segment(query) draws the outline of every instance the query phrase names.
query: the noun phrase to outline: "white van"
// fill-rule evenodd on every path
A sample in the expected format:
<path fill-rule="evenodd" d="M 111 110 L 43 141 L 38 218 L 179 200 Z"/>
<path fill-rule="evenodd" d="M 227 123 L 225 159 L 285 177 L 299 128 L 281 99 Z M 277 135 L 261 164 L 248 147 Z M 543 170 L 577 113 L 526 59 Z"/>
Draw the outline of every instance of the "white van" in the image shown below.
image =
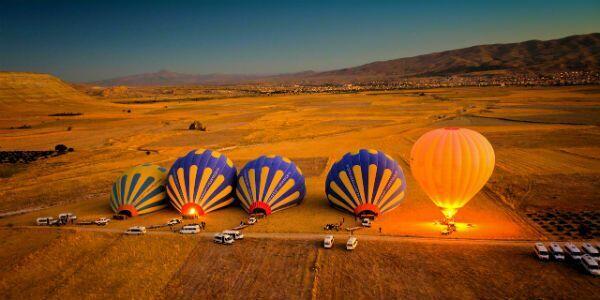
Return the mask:
<path fill-rule="evenodd" d="M 218 233 L 214 235 L 213 241 L 216 243 L 220 244 L 224 244 L 228 245 L 233 244 L 234 240 L 233 237 L 227 234 L 219 233 Z"/>
<path fill-rule="evenodd" d="M 142 235 L 146 233 L 146 228 L 142 226 L 134 226 L 132 227 L 131 227 L 125 231 L 125 234 L 130 235 Z"/>
<path fill-rule="evenodd" d="M 232 236 L 235 240 L 242 239 L 244 238 L 243 232 L 242 234 L 241 231 L 235 230 L 226 230 L 221 233 Z"/>
<path fill-rule="evenodd" d="M 552 243 L 550 243 L 550 252 L 552 256 L 555 260 L 561 261 L 565 259 L 565 257 L 564 252 L 562 248 L 558 243 L 554 242 Z"/>
<path fill-rule="evenodd" d="M 324 248 L 329 249 L 333 247 L 334 243 L 334 239 L 333 235 L 327 235 L 326 237 L 325 235 L 323 246 L 324 244 Z"/>
<path fill-rule="evenodd" d="M 581 251 L 575 244 L 568 242 L 569 243 L 565 243 L 564 247 L 565 251 L 570 258 L 574 260 L 580 260 L 583 254 Z"/>
<path fill-rule="evenodd" d="M 51 225 L 52 225 L 54 221 L 55 221 L 53 217 L 41 217 L 36 219 L 36 223 L 38 226 Z"/>
<path fill-rule="evenodd" d="M 594 258 L 587 254 L 586 254 L 581 257 L 580 263 L 585 270 L 590 274 L 591 274 L 595 276 L 600 276 L 600 267 L 598 263 Z"/>
<path fill-rule="evenodd" d="M 200 226 L 196 224 L 197 225 L 186 225 L 181 228 L 179 232 L 182 234 L 195 234 L 200 232 Z"/>
<path fill-rule="evenodd" d="M 592 244 L 588 243 L 583 243 L 582 246 L 583 252 L 588 255 L 597 260 L 600 259 L 600 253 Z"/>
<path fill-rule="evenodd" d="M 550 256 L 548 251 L 544 244 L 540 242 L 534 244 L 534 251 L 538 259 L 545 260 L 549 260 Z"/>
<path fill-rule="evenodd" d="M 356 247 L 358 242 L 356 237 L 352 236 L 347 240 L 346 247 L 346 249 L 349 250 L 354 250 Z"/>

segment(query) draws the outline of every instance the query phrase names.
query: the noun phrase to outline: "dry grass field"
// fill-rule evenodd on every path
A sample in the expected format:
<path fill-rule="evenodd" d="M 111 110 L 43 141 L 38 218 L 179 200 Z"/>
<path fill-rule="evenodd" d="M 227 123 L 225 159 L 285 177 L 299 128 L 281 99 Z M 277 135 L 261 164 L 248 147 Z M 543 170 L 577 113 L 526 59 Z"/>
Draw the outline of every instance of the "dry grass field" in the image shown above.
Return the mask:
<path fill-rule="evenodd" d="M 555 208 L 572 214 L 574 227 L 584 211 L 600 211 L 600 128 L 600 87 L 512 88 L 464 88 L 328 94 L 216 97 L 212 100 L 190 101 L 177 89 L 167 102 L 155 101 L 122 104 L 119 97 L 89 96 L 50 76 L 18 73 L 0 73 L 0 150 L 52 150 L 57 143 L 75 148 L 74 152 L 25 164 L 0 164 L 0 223 L 4 247 L 0 252 L 1 292 L 7 298 L 73 298 L 82 290 L 92 299 L 115 294 L 122 298 L 175 298 L 247 295 L 251 298 L 349 298 L 384 298 L 391 295 L 411 298 L 566 297 L 569 290 L 584 297 L 599 285 L 577 269 L 559 263 L 540 264 L 531 257 L 529 246 L 510 244 L 500 246 L 463 242 L 469 239 L 520 241 L 557 238 L 532 217 Z M 245 231 L 249 233 L 323 233 L 322 226 L 345 218 L 347 225 L 354 222 L 352 217 L 329 207 L 323 193 L 328 168 L 345 153 L 361 148 L 380 149 L 395 158 L 405 171 L 409 193 L 403 205 L 376 220 L 374 227 L 359 234 L 435 238 L 433 243 L 367 241 L 353 253 L 318 250 L 317 241 L 291 241 L 251 239 L 229 248 L 218 247 L 205 238 L 185 238 L 168 233 L 131 239 L 104 232 L 39 231 L 22 227 L 32 225 L 35 218 L 71 210 L 83 220 L 112 215 L 107 202 L 112 181 L 126 169 L 148 161 L 168 168 L 176 158 L 195 148 L 209 148 L 225 153 L 240 169 L 245 162 L 264 154 L 279 154 L 295 160 L 306 176 L 307 194 L 302 205 L 277 213 Z M 496 169 L 486 187 L 456 215 L 460 230 L 449 237 L 440 236 L 440 227 L 433 223 L 442 216 L 415 181 L 407 163 L 412 143 L 427 130 L 445 126 L 463 126 L 479 131 L 490 140 L 496 152 Z M 233 227 L 247 214 L 237 205 L 203 216 L 211 232 Z M 177 216 L 174 210 L 167 210 L 107 225 L 108 229 L 118 231 L 133 225 L 159 224 Z M 126 98 L 162 99 L 150 90 L 137 90 Z M 207 125 L 207 132 L 186 130 L 194 119 Z M 49 116 L 66 112 L 82 114 L 70 116 Z M 592 219 L 592 227 L 599 230 L 600 224 Z M 463 243 L 443 241 L 460 238 Z M 14 129 L 27 124 L 30 128 Z"/>

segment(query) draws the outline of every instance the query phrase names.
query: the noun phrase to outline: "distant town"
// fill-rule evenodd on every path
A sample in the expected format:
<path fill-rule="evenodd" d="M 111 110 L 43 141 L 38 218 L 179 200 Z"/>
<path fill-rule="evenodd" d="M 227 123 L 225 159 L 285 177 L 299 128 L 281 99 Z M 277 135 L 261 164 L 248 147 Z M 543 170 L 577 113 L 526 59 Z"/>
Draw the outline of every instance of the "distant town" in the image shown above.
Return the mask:
<path fill-rule="evenodd" d="M 580 71 L 571 71 L 569 72 L 545 73 L 514 73 L 498 75 L 472 75 L 466 74 L 447 76 L 425 77 L 417 77 L 392 80 L 393 79 L 376 80 L 354 83 L 302 83 L 290 85 L 272 86 L 257 86 L 258 92 L 262 94 L 316 93 L 329 92 L 355 92 L 369 90 L 423 89 L 450 87 L 476 87 L 497 86 L 501 87 L 516 86 L 559 86 L 582 85 L 596 85 L 600 84 L 600 72 Z"/>

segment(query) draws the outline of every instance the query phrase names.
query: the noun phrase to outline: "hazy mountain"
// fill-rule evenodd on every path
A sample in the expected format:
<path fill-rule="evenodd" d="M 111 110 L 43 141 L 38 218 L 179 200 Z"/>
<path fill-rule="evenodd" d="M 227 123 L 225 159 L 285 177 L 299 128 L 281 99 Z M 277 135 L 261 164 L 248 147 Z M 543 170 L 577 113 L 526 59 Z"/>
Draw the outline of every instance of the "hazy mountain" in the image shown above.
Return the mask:
<path fill-rule="evenodd" d="M 95 84 L 106 86 L 123 85 L 135 86 L 150 85 L 205 85 L 232 84 L 256 82 L 353 82 L 371 79 L 388 79 L 410 77 L 443 76 L 485 71 L 508 72 L 534 72 L 545 73 L 580 70 L 600 70 L 600 32 L 591 34 L 570 36 L 560 39 L 544 41 L 534 40 L 517 43 L 482 45 L 465 48 L 385 61 L 374 62 L 355 67 L 322 72 L 309 71 L 291 74 L 271 75 L 244 75 L 218 74 L 198 75 L 184 74 L 166 71 L 129 76 L 95 82 Z"/>
<path fill-rule="evenodd" d="M 196 74 L 187 74 L 174 72 L 166 70 L 161 70 L 154 73 L 147 73 L 127 76 L 94 82 L 93 84 L 104 86 L 116 86 L 120 85 L 129 86 L 157 86 L 180 85 L 216 85 L 237 83 L 259 79 L 265 77 L 264 75 L 252 75 L 230 74 L 217 74 L 219 73 L 202 75 Z"/>

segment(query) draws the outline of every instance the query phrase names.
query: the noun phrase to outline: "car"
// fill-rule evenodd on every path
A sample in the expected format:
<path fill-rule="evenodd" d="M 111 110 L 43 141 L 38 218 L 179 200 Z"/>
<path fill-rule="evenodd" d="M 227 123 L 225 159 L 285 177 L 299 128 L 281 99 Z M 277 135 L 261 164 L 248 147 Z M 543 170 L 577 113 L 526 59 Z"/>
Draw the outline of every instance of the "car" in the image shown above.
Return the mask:
<path fill-rule="evenodd" d="M 576 260 L 580 260 L 583 254 L 579 248 L 574 244 L 570 242 L 564 244 L 564 248 L 566 253 L 571 259 Z"/>
<path fill-rule="evenodd" d="M 231 236 L 236 240 L 243 239 L 244 237 L 243 233 L 241 231 L 235 230 L 226 230 L 221 233 L 226 234 Z"/>
<path fill-rule="evenodd" d="M 51 225 L 51 224 L 54 220 L 54 218 L 52 217 L 41 217 L 36 219 L 36 223 L 38 226 Z"/>
<path fill-rule="evenodd" d="M 248 224 L 250 225 L 254 225 L 257 221 L 256 217 L 250 217 L 248 220 Z"/>
<path fill-rule="evenodd" d="M 77 216 L 72 213 L 62 213 L 58 215 L 58 219 L 62 224 L 73 223 L 76 221 L 77 217 Z"/>
<path fill-rule="evenodd" d="M 121 214 L 114 214 L 112 218 L 116 220 L 125 220 L 129 217 L 127 215 Z"/>
<path fill-rule="evenodd" d="M 146 233 L 146 228 L 143 226 L 135 226 L 128 228 L 125 232 L 125 234 L 130 235 L 142 235 Z"/>
<path fill-rule="evenodd" d="M 590 274 L 594 275 L 595 276 L 600 276 L 600 267 L 597 260 L 591 256 L 587 254 L 586 254 L 581 257 L 580 263 L 585 270 Z"/>
<path fill-rule="evenodd" d="M 549 260 L 550 256 L 548 251 L 544 244 L 540 242 L 536 242 L 534 246 L 534 251 L 538 259 L 545 260 Z"/>
<path fill-rule="evenodd" d="M 349 250 L 354 250 L 356 248 L 358 241 L 356 237 L 355 236 L 351 236 L 347 241 L 346 245 L 346 249 Z"/>
<path fill-rule="evenodd" d="M 214 235 L 213 240 L 216 243 L 221 244 L 230 245 L 234 243 L 234 238 L 228 234 L 218 233 Z"/>
<path fill-rule="evenodd" d="M 181 219 L 175 218 L 167 222 L 168 227 L 169 226 L 173 226 L 181 223 L 182 221 Z"/>
<path fill-rule="evenodd" d="M 551 256 L 556 260 L 561 261 L 565 259 L 565 254 L 562 248 L 558 243 L 554 242 L 552 244 L 551 242 L 549 248 Z"/>
<path fill-rule="evenodd" d="M 328 235 L 326 236 L 325 236 L 323 244 L 324 248 L 329 249 L 333 247 L 334 243 L 334 236 L 332 235 Z"/>
<path fill-rule="evenodd" d="M 372 223 L 370 219 L 368 218 L 363 218 L 361 222 L 361 225 L 364 227 L 371 227 L 372 225 Z"/>
<path fill-rule="evenodd" d="M 95 220 L 94 223 L 95 224 L 99 226 L 103 226 L 107 225 L 110 221 L 110 219 L 106 218 L 102 218 Z"/>
<path fill-rule="evenodd" d="M 196 224 L 194 225 L 186 225 L 181 228 L 179 232 L 182 234 L 195 234 L 200 232 L 200 226 Z"/>
<path fill-rule="evenodd" d="M 582 244 L 582 249 L 584 253 L 588 255 L 597 260 L 599 260 L 600 258 L 600 252 L 590 243 L 586 243 Z"/>

